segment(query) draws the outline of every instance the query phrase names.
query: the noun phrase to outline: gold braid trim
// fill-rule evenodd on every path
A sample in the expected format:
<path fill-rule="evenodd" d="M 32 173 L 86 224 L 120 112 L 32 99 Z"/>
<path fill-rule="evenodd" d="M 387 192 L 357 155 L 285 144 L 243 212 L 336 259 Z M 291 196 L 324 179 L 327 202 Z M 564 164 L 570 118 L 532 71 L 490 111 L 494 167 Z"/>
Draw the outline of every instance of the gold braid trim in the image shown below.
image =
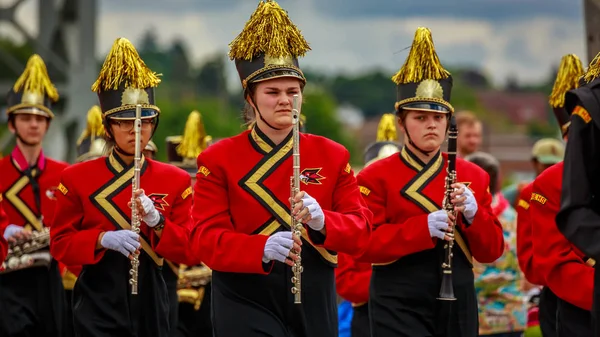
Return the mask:
<path fill-rule="evenodd" d="M 49 77 L 46 66 L 42 58 L 38 54 L 34 54 L 29 58 L 24 71 L 14 84 L 13 88 L 14 92 L 24 91 L 38 94 L 42 96 L 46 95 L 54 102 L 58 101 L 59 95 L 55 87 Z"/>
<path fill-rule="evenodd" d="M 391 78 L 396 84 L 409 83 L 416 83 L 426 79 L 432 79 L 436 80 L 448 78 L 451 74 L 444 69 L 440 62 L 434 47 L 431 31 L 425 27 L 420 27 L 416 30 L 412 46 L 408 56 L 400 70 Z"/>
<path fill-rule="evenodd" d="M 549 98 L 550 105 L 554 108 L 560 108 L 564 106 L 566 92 L 570 90 L 578 87 L 579 79 L 584 73 L 583 65 L 579 58 L 574 54 L 569 54 L 562 57 L 552 92 Z"/>
<path fill-rule="evenodd" d="M 283 57 L 293 57 L 304 56 L 310 48 L 300 31 L 289 18 L 286 11 L 281 8 L 275 1 L 269 0 L 261 1 L 240 34 L 230 43 L 230 47 L 229 56 L 231 60 L 239 59 L 248 61 L 261 54 L 276 58 Z"/>
<path fill-rule="evenodd" d="M 396 102 L 395 105 L 395 110 L 398 110 L 400 106 L 402 106 L 408 103 L 417 102 L 425 102 L 436 103 L 440 104 L 444 106 L 448 109 L 451 114 L 454 113 L 454 109 L 452 105 L 448 102 L 442 99 L 438 98 L 432 98 L 416 97 L 412 97 Z M 441 112 L 439 113 L 445 113 L 443 112 L 439 111 Z"/>
<path fill-rule="evenodd" d="M 135 48 L 127 38 L 118 38 L 114 43 L 104 62 L 97 79 L 90 90 L 97 92 L 112 90 L 117 90 L 122 83 L 126 88 L 143 89 L 157 86 L 161 81 L 156 73 L 149 69 L 139 55 Z"/>

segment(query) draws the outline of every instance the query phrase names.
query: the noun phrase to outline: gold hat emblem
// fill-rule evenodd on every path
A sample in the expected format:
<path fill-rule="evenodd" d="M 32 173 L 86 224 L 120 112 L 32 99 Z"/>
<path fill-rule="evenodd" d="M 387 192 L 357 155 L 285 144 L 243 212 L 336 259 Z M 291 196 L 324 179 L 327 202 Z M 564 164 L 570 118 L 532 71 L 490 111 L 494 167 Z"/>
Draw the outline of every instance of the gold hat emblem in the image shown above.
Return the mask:
<path fill-rule="evenodd" d="M 43 105 L 44 101 L 44 95 L 41 93 L 30 91 L 24 91 L 24 92 L 21 99 L 21 103 L 26 104 L 38 105 Z"/>
<path fill-rule="evenodd" d="M 439 82 L 435 80 L 431 79 L 426 79 L 421 82 L 418 86 L 416 90 L 416 97 L 423 98 L 434 98 L 443 99 L 443 89 Z"/>
<path fill-rule="evenodd" d="M 122 95 L 121 101 L 121 105 L 128 105 L 145 104 L 149 104 L 149 97 L 147 92 L 143 89 L 130 88 L 126 88 Z"/>
<path fill-rule="evenodd" d="M 273 57 L 266 55 L 265 54 L 264 59 L 265 66 L 274 65 L 283 65 L 288 66 L 293 65 L 293 60 L 291 56 L 287 56 Z"/>

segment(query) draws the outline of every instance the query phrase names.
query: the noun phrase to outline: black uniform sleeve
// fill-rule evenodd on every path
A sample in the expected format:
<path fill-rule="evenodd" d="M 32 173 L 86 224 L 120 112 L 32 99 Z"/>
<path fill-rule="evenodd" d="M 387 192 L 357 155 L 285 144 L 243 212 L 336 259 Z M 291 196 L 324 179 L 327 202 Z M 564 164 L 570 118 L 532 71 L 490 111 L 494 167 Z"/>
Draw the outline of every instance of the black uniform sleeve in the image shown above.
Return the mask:
<path fill-rule="evenodd" d="M 596 122 L 584 108 L 577 106 L 573 111 L 564 163 L 561 208 L 556 218 L 557 227 L 569 241 L 590 257 L 600 258 L 600 214 L 596 211 L 600 210 L 599 180 L 600 166 L 600 131 L 597 127 Z"/>

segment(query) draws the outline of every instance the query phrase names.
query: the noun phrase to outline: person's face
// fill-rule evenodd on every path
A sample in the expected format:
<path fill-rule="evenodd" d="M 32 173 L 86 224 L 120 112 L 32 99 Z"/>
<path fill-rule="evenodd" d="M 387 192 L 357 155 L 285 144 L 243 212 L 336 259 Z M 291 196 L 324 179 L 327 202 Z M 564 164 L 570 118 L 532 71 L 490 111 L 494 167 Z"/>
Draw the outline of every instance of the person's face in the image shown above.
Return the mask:
<path fill-rule="evenodd" d="M 298 114 L 301 110 L 302 95 L 301 86 L 301 82 L 294 78 L 284 77 L 257 83 L 254 95 L 254 102 L 250 101 L 249 102 L 260 114 L 265 121 L 272 126 L 279 129 L 285 129 L 292 126 L 292 111 L 293 95 L 299 95 L 299 101 Z M 260 125 L 264 122 L 258 117 L 256 122 Z"/>
<path fill-rule="evenodd" d="M 30 114 L 16 114 L 13 119 L 14 123 L 9 123 L 9 130 L 20 137 L 22 141 L 28 145 L 37 145 L 41 143 L 45 136 L 49 126 L 49 122 L 48 118 L 40 115 Z"/>
<path fill-rule="evenodd" d="M 135 141 L 134 120 L 111 120 L 110 125 L 112 133 L 114 137 L 115 144 L 122 150 L 127 153 L 134 154 L 135 152 Z M 144 149 L 150 140 L 154 126 L 155 120 L 154 118 L 150 119 L 142 119 L 141 128 L 141 149 Z"/>
<path fill-rule="evenodd" d="M 410 138 L 415 145 L 422 150 L 428 152 L 437 150 L 445 140 L 447 120 L 447 114 L 427 111 L 407 110 L 403 124 L 401 120 L 399 123 L 400 127 L 406 135 L 406 131 L 410 136 Z M 404 142 L 408 144 L 408 141 Z"/>
<path fill-rule="evenodd" d="M 482 141 L 482 127 L 481 123 L 477 122 L 476 123 L 469 125 L 464 126 L 459 129 L 457 144 L 460 150 L 463 155 L 467 155 L 478 151 L 481 145 Z"/>
<path fill-rule="evenodd" d="M 533 161 L 534 165 L 534 168 L 536 172 L 536 176 L 537 176 L 543 172 L 543 171 L 552 166 L 554 165 L 552 164 L 545 164 L 541 163 L 536 160 Z"/>

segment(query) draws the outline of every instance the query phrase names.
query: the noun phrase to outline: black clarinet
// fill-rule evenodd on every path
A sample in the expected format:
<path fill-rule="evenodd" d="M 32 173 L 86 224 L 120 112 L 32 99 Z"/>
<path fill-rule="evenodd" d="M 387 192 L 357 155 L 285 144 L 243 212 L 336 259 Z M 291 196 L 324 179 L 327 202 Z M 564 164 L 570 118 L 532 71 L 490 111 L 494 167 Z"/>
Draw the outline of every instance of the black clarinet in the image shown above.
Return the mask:
<path fill-rule="evenodd" d="M 455 117 L 451 115 L 448 136 L 448 156 L 447 173 L 445 181 L 445 193 L 443 203 L 443 208 L 447 213 L 449 215 L 454 215 L 454 220 L 456 217 L 456 213 L 454 210 L 454 206 L 451 202 L 451 193 L 455 190 L 451 187 L 456 181 L 456 172 L 455 167 L 456 163 L 457 141 L 458 132 Z M 453 290 L 452 269 L 452 265 L 454 238 L 454 230 L 456 223 L 456 219 L 452 224 L 452 231 L 448 235 L 453 239 L 444 245 L 445 253 L 445 260 L 442 264 L 442 281 L 440 290 L 438 300 L 456 300 Z"/>

